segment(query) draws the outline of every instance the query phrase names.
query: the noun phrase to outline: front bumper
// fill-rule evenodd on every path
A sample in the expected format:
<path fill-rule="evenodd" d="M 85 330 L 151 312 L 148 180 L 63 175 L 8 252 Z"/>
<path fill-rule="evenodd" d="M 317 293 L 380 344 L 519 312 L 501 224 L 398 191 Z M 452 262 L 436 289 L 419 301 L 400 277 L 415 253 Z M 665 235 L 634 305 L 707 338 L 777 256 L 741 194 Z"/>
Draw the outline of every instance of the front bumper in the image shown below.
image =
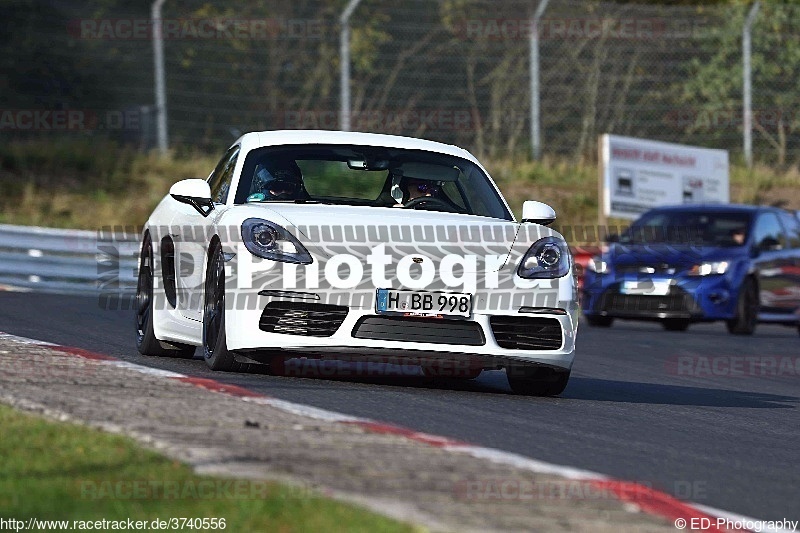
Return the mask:
<path fill-rule="evenodd" d="M 734 288 L 726 276 L 720 275 L 698 277 L 650 278 L 654 281 L 668 281 L 670 285 L 669 291 L 666 295 L 624 294 L 621 288 L 625 281 L 634 280 L 642 282 L 641 278 L 614 277 L 613 275 L 601 275 L 587 273 L 581 303 L 585 315 L 592 316 L 600 316 L 652 320 L 676 318 L 697 321 L 705 321 L 729 319 L 735 317 L 738 289 Z"/>
<path fill-rule="evenodd" d="M 412 358 L 416 357 L 458 359 L 463 358 L 480 359 L 486 362 L 486 366 L 503 366 L 511 362 L 535 363 L 570 370 L 574 358 L 577 323 L 577 304 L 566 315 L 513 313 L 473 314 L 470 319 L 460 320 L 400 318 L 390 319 L 369 309 L 350 308 L 337 319 L 336 309 L 323 309 L 329 318 L 340 321 L 338 327 L 326 328 L 321 325 L 331 321 L 325 315 L 299 312 L 289 315 L 292 320 L 279 322 L 265 311 L 273 301 L 285 306 L 287 302 L 262 296 L 253 309 L 227 309 L 226 314 L 226 332 L 228 348 L 255 360 L 270 355 L 321 357 L 325 358 L 380 357 Z M 556 327 L 560 336 L 557 343 L 552 342 Z"/>

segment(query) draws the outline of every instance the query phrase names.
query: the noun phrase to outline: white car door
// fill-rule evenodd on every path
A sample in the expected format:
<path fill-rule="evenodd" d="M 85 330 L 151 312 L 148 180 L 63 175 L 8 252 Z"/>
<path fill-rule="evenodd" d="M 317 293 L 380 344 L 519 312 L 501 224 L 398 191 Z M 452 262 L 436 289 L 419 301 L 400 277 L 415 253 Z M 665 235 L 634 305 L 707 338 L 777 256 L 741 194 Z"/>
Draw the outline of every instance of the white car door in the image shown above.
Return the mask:
<path fill-rule="evenodd" d="M 240 150 L 239 146 L 235 145 L 226 152 L 208 179 L 214 209 L 208 216 L 204 216 L 191 206 L 184 204 L 178 209 L 172 223 L 171 233 L 174 237 L 178 294 L 178 308 L 183 317 L 202 322 L 203 312 L 203 296 L 204 270 L 207 253 L 208 237 L 213 234 L 213 227 L 225 208 Z"/>

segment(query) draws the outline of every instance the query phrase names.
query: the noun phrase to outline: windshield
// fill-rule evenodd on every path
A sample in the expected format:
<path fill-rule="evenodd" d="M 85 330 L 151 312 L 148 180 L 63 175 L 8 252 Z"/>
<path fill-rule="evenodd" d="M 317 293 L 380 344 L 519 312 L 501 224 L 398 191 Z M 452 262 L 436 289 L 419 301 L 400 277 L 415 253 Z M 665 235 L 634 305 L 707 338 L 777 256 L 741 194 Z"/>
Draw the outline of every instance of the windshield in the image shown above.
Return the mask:
<path fill-rule="evenodd" d="M 250 151 L 245 160 L 235 199 L 236 204 L 270 202 L 320 203 L 326 204 L 415 209 L 476 215 L 512 221 L 512 217 L 487 175 L 474 163 L 461 158 L 425 151 L 366 146 L 336 145 L 300 145 L 262 148 Z"/>
<path fill-rule="evenodd" d="M 740 246 L 746 242 L 749 231 L 751 218 L 750 214 L 743 212 L 702 212 L 686 210 L 672 210 L 668 211 L 652 211 L 644 215 L 630 226 L 619 239 L 622 244 L 650 244 L 661 243 L 703 246 L 721 246 L 725 247 Z"/>

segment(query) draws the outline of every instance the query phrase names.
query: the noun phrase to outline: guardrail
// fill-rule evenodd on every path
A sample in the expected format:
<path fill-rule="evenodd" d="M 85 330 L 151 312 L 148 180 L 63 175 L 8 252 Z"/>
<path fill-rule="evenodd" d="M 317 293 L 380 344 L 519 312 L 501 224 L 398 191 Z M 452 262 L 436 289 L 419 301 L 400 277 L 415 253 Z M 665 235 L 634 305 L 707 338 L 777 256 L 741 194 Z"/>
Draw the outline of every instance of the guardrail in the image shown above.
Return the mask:
<path fill-rule="evenodd" d="M 110 228 L 97 231 L 58 229 L 0 224 L 0 285 L 6 285 L 59 292 L 96 294 L 101 293 L 116 294 L 123 296 L 135 292 L 137 263 L 141 235 L 132 228 Z M 572 247 L 576 263 L 576 272 L 580 278 L 589 258 L 601 251 L 597 246 Z"/>
<path fill-rule="evenodd" d="M 106 292 L 122 295 L 131 294 L 135 291 L 139 235 L 132 231 L 121 231 L 104 230 L 98 231 L 70 230 L 0 224 L 0 284 L 58 292 L 96 294 Z"/>

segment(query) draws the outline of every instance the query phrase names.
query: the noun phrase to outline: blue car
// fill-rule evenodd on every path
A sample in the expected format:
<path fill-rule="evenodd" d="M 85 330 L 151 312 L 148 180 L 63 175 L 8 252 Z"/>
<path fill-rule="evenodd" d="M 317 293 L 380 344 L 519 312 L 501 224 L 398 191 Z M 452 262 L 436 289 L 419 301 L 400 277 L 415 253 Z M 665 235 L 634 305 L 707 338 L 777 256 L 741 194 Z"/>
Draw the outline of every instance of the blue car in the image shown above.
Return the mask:
<path fill-rule="evenodd" d="M 666 330 L 685 331 L 692 322 L 724 321 L 731 334 L 752 335 L 758 322 L 776 322 L 800 328 L 800 220 L 795 213 L 773 207 L 717 204 L 712 205 L 685 205 L 656 208 L 645 213 L 620 236 L 610 238 L 607 252 L 590 260 L 585 274 L 582 301 L 583 314 L 590 326 L 609 327 L 616 318 L 660 321 Z"/>

